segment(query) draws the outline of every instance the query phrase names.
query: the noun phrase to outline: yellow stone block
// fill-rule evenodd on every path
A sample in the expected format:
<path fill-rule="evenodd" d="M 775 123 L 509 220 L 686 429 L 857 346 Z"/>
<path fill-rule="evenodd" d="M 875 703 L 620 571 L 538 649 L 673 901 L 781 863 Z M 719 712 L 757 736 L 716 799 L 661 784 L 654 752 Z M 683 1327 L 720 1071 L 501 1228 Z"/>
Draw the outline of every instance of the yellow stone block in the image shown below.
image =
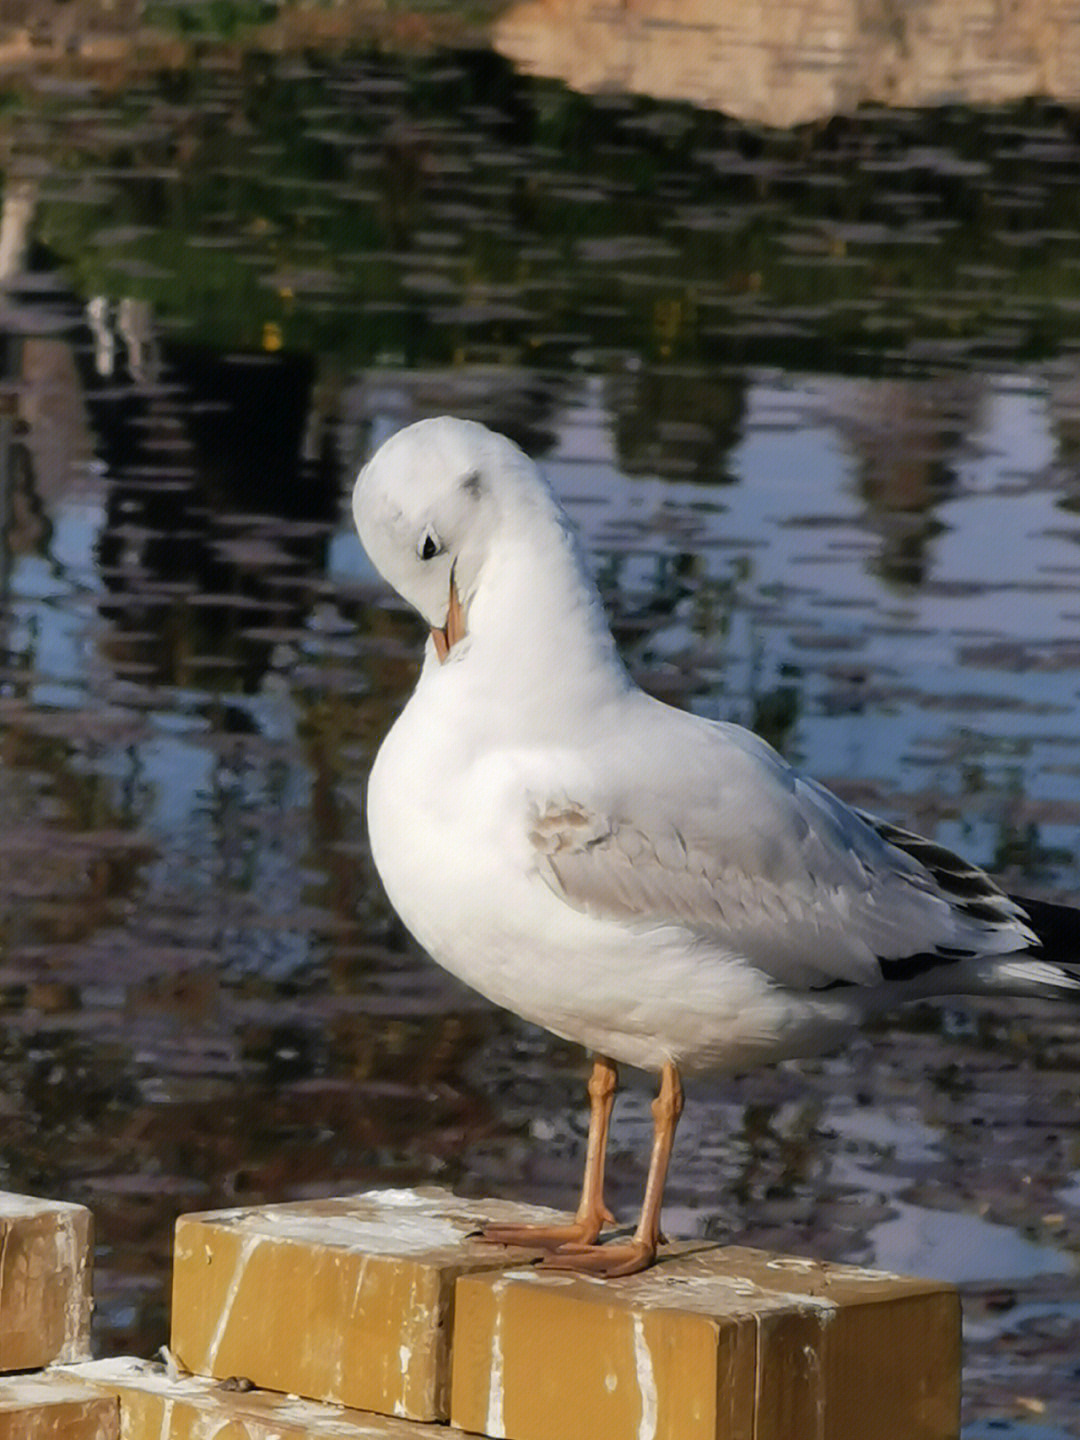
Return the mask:
<path fill-rule="evenodd" d="M 960 1320 L 958 1296 L 949 1285 L 742 1249 L 684 1243 L 669 1247 L 659 1265 L 640 1275 L 610 1281 L 535 1270 L 464 1276 L 458 1281 L 453 1352 L 451 1422 L 464 1429 L 507 1440 L 704 1440 L 954 1440 L 959 1432 Z"/>
<path fill-rule="evenodd" d="M 350 1197 L 184 1216 L 176 1223 L 171 1348 L 180 1364 L 193 1372 L 220 1378 L 240 1375 L 265 1388 L 423 1421 L 445 1420 L 449 1413 L 450 1336 L 455 1282 L 460 1275 L 523 1263 L 541 1253 L 484 1244 L 472 1234 L 486 1221 L 516 1223 L 566 1221 L 552 1211 L 496 1200 L 464 1201 L 444 1192 L 382 1191 Z"/>
<path fill-rule="evenodd" d="M 37 1374 L 0 1378 L 0 1440 L 119 1440 L 119 1408 L 115 1398 L 71 1379 Z"/>
<path fill-rule="evenodd" d="M 91 1214 L 83 1206 L 0 1192 L 0 1371 L 30 1370 L 58 1361 L 74 1361 L 89 1354 L 89 1330 L 91 1307 Z"/>
<path fill-rule="evenodd" d="M 228 1388 L 228 1383 L 188 1375 L 171 1379 L 163 1365 L 125 1357 L 65 1367 L 64 1373 L 108 1399 L 119 1412 L 119 1440 L 435 1440 L 430 1426 L 258 1390 L 246 1391 Z"/>

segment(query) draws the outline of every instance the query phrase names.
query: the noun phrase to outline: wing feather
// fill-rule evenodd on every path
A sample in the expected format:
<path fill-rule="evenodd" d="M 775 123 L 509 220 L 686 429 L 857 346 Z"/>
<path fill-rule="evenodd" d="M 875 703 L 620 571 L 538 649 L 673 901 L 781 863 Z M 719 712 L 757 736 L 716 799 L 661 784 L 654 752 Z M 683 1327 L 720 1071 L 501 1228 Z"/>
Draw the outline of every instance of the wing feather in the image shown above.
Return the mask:
<path fill-rule="evenodd" d="M 802 777 L 758 738 L 736 727 L 683 716 L 682 746 L 660 767 L 642 763 L 642 736 L 601 751 L 576 797 L 532 795 L 529 834 L 538 874 L 570 906 L 635 927 L 679 926 L 700 943 L 744 956 L 783 984 L 807 989 L 842 983 L 875 984 L 976 954 L 1017 952 L 1035 941 L 1019 909 L 985 874 L 934 843 L 848 807 L 823 787 Z"/>

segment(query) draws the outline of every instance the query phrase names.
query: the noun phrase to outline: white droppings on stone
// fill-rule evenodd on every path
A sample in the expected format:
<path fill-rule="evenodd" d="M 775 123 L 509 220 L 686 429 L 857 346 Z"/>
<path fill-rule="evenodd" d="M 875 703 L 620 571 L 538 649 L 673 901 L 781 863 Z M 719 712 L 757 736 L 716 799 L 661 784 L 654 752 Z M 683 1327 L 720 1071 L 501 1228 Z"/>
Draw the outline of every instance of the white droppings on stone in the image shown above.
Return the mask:
<path fill-rule="evenodd" d="M 68 1214 L 73 1218 L 75 1214 L 83 1210 L 82 1206 L 69 1202 L 56 1201 L 12 1192 L 0 1191 L 0 1218 L 32 1218 L 59 1212 Z"/>
<path fill-rule="evenodd" d="M 730 1290 L 738 1295 L 747 1296 L 757 1293 L 760 1288 L 751 1280 L 744 1277 L 725 1278 L 725 1283 Z"/>
<path fill-rule="evenodd" d="M 208 1348 L 207 1363 L 210 1369 L 214 1367 L 248 1263 L 260 1239 L 259 1234 L 249 1234 L 242 1240 L 236 1262 L 235 1269 L 226 1295 L 222 1304 L 216 1327 Z"/>
<path fill-rule="evenodd" d="M 489 1375 L 488 1403 L 485 1427 L 485 1434 L 498 1440 L 505 1438 L 504 1406 L 504 1360 L 501 1329 L 502 1323 L 502 1305 L 496 1302 Z"/>
<path fill-rule="evenodd" d="M 431 1200 L 414 1190 L 406 1189 L 385 1189 L 358 1193 L 355 1197 L 356 1200 L 380 1206 L 387 1205 L 408 1208 L 430 1206 Z"/>
<path fill-rule="evenodd" d="M 838 1303 L 827 1297 L 792 1293 L 781 1297 L 794 1308 L 812 1309 L 820 1313 L 824 1319 L 831 1319 L 839 1309 Z"/>
<path fill-rule="evenodd" d="M 64 1373 L 76 1378 L 83 1376 L 92 1381 L 102 1381 L 160 1378 L 163 1382 L 166 1378 L 164 1369 L 152 1362 L 124 1356 L 87 1361 L 62 1367 Z"/>
<path fill-rule="evenodd" d="M 195 1216 L 193 1218 L 211 1220 L 215 1223 L 230 1224 L 240 1221 L 251 1212 L 247 1207 L 233 1207 Z"/>
<path fill-rule="evenodd" d="M 253 1211 L 239 1222 L 237 1228 L 271 1241 L 282 1241 L 347 1249 L 358 1253 L 396 1255 L 421 1253 L 459 1244 L 467 1232 L 465 1224 L 435 1215 L 419 1212 L 389 1218 L 301 1213 L 267 1208 L 260 1211 Z"/>
<path fill-rule="evenodd" d="M 644 1314 L 640 1311 L 634 1314 L 633 1334 L 635 1367 L 641 1401 L 641 1416 L 638 1429 L 638 1440 L 655 1440 L 658 1421 L 658 1393 L 652 1357 L 644 1332 Z"/>
<path fill-rule="evenodd" d="M 448 1248 L 457 1249 L 487 1221 L 558 1221 L 567 1218 L 558 1212 L 495 1199 L 463 1200 L 444 1190 L 399 1190 L 367 1191 L 328 1202 L 298 1202 L 253 1208 L 224 1210 L 191 1217 L 206 1224 L 224 1226 L 247 1234 L 258 1232 L 269 1241 L 295 1242 L 375 1255 L 416 1255 Z"/>
<path fill-rule="evenodd" d="M 531 1266 L 525 1266 L 504 1273 L 497 1284 L 500 1289 L 508 1281 L 527 1283 L 536 1283 L 546 1288 L 571 1287 L 585 1283 L 591 1283 L 603 1286 L 608 1283 L 602 1278 L 583 1274 L 564 1274 Z"/>
<path fill-rule="evenodd" d="M 617 1387 L 618 1381 L 617 1373 L 612 1372 L 608 1372 L 605 1376 L 604 1382 L 606 1390 L 610 1393 L 614 1393 Z"/>
<path fill-rule="evenodd" d="M 57 1272 L 68 1282 L 64 1318 L 64 1337 L 60 1349 L 55 1358 L 58 1363 L 78 1362 L 90 1356 L 89 1336 L 92 1296 L 87 1268 L 90 1261 L 89 1250 L 83 1239 L 88 1233 L 88 1216 L 80 1213 L 81 1207 L 70 1205 L 52 1206 L 58 1223 L 54 1235 L 54 1253 Z"/>
<path fill-rule="evenodd" d="M 764 1296 L 769 1293 L 764 1291 L 748 1277 L 705 1274 L 691 1275 L 673 1275 L 659 1271 L 651 1271 L 639 1277 L 635 1277 L 634 1301 L 646 1308 L 687 1309 L 702 1313 L 711 1313 L 717 1305 L 730 1305 L 732 1295 L 744 1298 Z"/>
<path fill-rule="evenodd" d="M 356 1282 L 348 1316 L 350 1324 L 355 1321 L 362 1307 L 365 1285 L 369 1262 L 369 1257 L 364 1255 L 357 1268 Z M 342 1390 L 345 1378 L 346 1348 L 342 1345 L 339 1349 L 335 1369 L 335 1389 L 339 1394 Z"/>
<path fill-rule="evenodd" d="M 100 1397 L 99 1393 L 74 1378 L 66 1379 L 66 1383 L 49 1377 L 48 1372 L 34 1372 L 3 1377 L 3 1388 L 0 1394 L 0 1412 L 13 1409 L 17 1411 L 34 1406 L 59 1403 L 82 1403 Z"/>
<path fill-rule="evenodd" d="M 204 1412 L 200 1411 L 198 1418 L 199 1423 L 193 1432 L 204 1440 L 215 1440 L 222 1430 L 227 1430 L 235 1424 L 235 1418 L 229 1414 L 207 1416 Z M 271 1431 L 260 1440 L 280 1440 L 280 1435 Z M 168 1440 L 164 1435 L 161 1440 Z"/>
<path fill-rule="evenodd" d="M 766 1268 L 773 1270 L 785 1270 L 804 1273 L 819 1273 L 823 1282 L 827 1284 L 833 1279 L 833 1272 L 826 1263 L 802 1257 L 791 1257 L 780 1256 L 770 1259 L 766 1264 Z M 895 1281 L 903 1277 L 891 1272 L 845 1264 L 836 1271 L 836 1278 L 844 1282 L 851 1281 Z"/>

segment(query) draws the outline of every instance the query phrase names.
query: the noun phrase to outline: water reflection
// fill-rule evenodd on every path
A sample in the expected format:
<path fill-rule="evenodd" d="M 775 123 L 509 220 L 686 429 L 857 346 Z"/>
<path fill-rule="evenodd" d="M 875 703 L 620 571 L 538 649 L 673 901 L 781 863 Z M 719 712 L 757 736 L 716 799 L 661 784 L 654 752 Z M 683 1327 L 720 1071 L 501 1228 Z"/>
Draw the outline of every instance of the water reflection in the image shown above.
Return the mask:
<path fill-rule="evenodd" d="M 163 1339 L 169 1232 L 177 1210 L 432 1178 L 564 1204 L 581 1164 L 580 1057 L 488 1008 L 418 956 L 385 905 L 366 851 L 362 796 L 374 750 L 414 681 L 422 629 L 372 576 L 345 511 L 354 468 L 395 427 L 437 410 L 482 418 L 537 453 L 585 533 L 624 653 L 645 685 L 682 705 L 752 724 L 851 798 L 928 830 L 1028 889 L 1066 895 L 1080 889 L 1076 433 L 1080 322 L 1074 117 L 1054 107 L 867 116 L 798 136 L 771 135 L 701 111 L 525 81 L 493 55 L 402 60 L 250 56 L 125 88 L 11 92 L 11 146 L 31 184 L 4 187 L 0 321 L 0 1185 L 88 1200 L 100 1216 L 98 1348 L 149 1350 Z M 685 1118 L 693 1133 L 672 1188 L 671 1227 L 867 1261 L 922 1226 L 979 1239 L 965 1286 L 976 1313 L 1075 1303 L 1076 1143 L 1064 1124 L 1080 1098 L 1076 1027 L 1058 1011 L 973 1006 L 910 1016 L 839 1058 L 700 1089 Z M 1016 1394 L 1040 1394 L 1065 1417 L 1078 1397 L 1074 1376 L 1030 1377 L 992 1326 L 972 1337 L 970 1417 L 1009 1416 Z M 633 1208 L 649 1115 L 644 1090 L 617 1111 L 611 1178 L 616 1208 Z M 1014 1250 L 1007 1278 L 992 1254 L 1004 1230 Z"/>
<path fill-rule="evenodd" d="M 495 47 L 530 73 L 558 77 L 584 93 L 628 92 L 689 101 L 751 121 L 786 127 L 850 112 L 867 102 L 912 107 L 951 103 L 994 104 L 1040 93 L 1074 101 L 1080 96 L 1080 20 L 1070 7 L 1017 7 L 989 12 L 978 0 L 939 0 L 917 7 L 816 3 L 812 0 L 776 5 L 753 0 L 727 0 L 720 18 L 713 0 L 625 0 L 617 6 L 592 0 L 518 0 L 494 27 Z"/>

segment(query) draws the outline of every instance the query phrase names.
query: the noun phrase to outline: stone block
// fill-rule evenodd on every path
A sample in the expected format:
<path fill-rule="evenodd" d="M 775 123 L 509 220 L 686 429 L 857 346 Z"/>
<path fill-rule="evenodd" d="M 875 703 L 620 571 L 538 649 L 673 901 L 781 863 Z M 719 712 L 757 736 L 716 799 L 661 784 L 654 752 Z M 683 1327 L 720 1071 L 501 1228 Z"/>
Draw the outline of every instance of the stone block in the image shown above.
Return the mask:
<path fill-rule="evenodd" d="M 450 1340 L 455 1282 L 460 1275 L 525 1263 L 541 1253 L 485 1244 L 472 1234 L 487 1220 L 514 1223 L 566 1221 L 552 1211 L 495 1200 L 463 1201 L 446 1192 L 378 1191 L 356 1196 L 184 1216 L 176 1223 L 171 1348 L 181 1366 L 215 1378 L 242 1376 L 261 1387 L 423 1421 L 445 1420 L 449 1413 Z"/>
<path fill-rule="evenodd" d="M 951 1286 L 844 1266 L 689 1242 L 668 1247 L 661 1262 L 643 1274 L 609 1281 L 535 1270 L 464 1276 L 457 1282 L 450 1421 L 463 1429 L 508 1440 L 719 1440 L 954 1440 L 959 1432 L 960 1318 L 958 1297 Z"/>
<path fill-rule="evenodd" d="M 0 1192 L 0 1372 L 35 1369 L 57 1361 L 73 1361 L 88 1355 L 91 1306 L 92 1222 L 90 1212 L 83 1206 Z"/>
<path fill-rule="evenodd" d="M 433 1440 L 431 1426 L 299 1399 L 265 1391 L 234 1388 L 232 1383 L 191 1376 L 170 1377 L 164 1365 L 125 1357 L 66 1367 L 64 1373 L 109 1400 L 119 1413 L 119 1440 Z"/>
<path fill-rule="evenodd" d="M 0 1377 L 0 1440 L 119 1440 L 119 1409 L 115 1398 L 70 1378 L 39 1374 Z"/>

